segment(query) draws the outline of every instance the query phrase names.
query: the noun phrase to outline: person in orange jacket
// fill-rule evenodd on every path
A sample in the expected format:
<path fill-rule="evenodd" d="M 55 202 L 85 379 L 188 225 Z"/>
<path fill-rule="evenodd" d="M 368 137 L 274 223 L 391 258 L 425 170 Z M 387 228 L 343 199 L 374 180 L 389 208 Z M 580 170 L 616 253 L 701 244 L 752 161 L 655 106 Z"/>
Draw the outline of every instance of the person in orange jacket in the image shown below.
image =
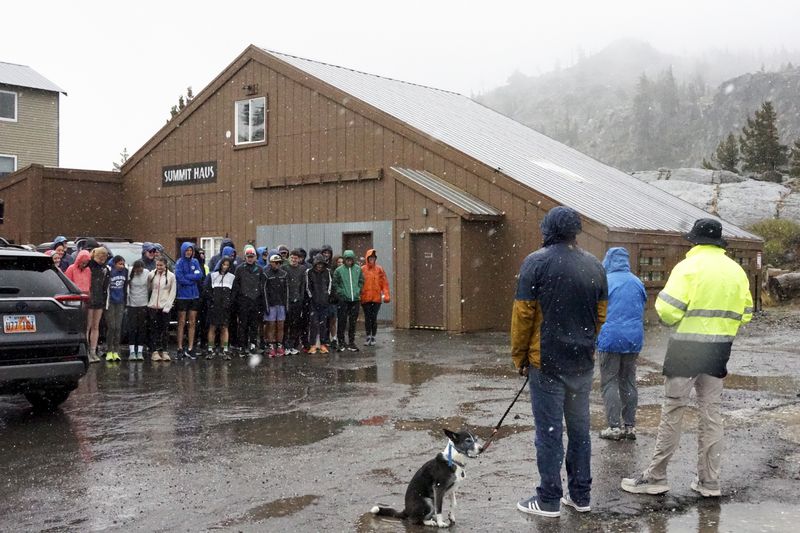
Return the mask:
<path fill-rule="evenodd" d="M 360 300 L 364 310 L 366 334 L 367 339 L 365 344 L 369 346 L 376 344 L 375 338 L 377 331 L 377 316 L 382 303 L 390 303 L 391 299 L 388 281 L 386 274 L 383 268 L 377 265 L 377 252 L 373 249 L 369 249 L 366 254 L 366 263 L 361 267 L 364 277 L 364 284 L 362 288 Z"/>

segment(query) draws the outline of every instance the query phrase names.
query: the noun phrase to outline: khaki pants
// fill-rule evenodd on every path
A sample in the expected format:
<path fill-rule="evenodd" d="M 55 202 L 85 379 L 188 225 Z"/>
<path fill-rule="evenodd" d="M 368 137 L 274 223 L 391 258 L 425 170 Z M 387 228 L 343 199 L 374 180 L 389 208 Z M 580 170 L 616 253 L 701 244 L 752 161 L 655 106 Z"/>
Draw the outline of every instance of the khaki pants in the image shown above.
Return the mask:
<path fill-rule="evenodd" d="M 692 388 L 696 390 L 697 402 L 699 413 L 697 474 L 701 485 L 709 489 L 719 489 L 719 477 L 722 450 L 723 421 L 720 411 L 721 393 L 723 389 L 723 379 L 701 374 L 692 378 L 680 377 L 667 377 L 665 381 L 665 396 L 654 454 L 650 464 L 643 474 L 652 482 L 666 482 L 667 466 L 673 454 L 678 447 L 682 432 L 682 422 Z"/>

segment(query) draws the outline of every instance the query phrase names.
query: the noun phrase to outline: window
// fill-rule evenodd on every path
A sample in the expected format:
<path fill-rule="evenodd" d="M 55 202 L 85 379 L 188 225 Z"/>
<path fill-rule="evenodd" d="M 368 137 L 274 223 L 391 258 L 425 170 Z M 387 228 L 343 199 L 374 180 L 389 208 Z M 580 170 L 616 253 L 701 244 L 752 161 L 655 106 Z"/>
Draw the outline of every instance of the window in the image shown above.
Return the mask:
<path fill-rule="evenodd" d="M 16 171 L 17 160 L 16 156 L 10 155 L 6 155 L 0 154 L 0 177 L 1 177 Z"/>
<path fill-rule="evenodd" d="M 247 100 L 236 101 L 236 123 L 235 132 L 237 145 L 261 142 L 266 141 L 266 97 L 260 97 Z"/>
<path fill-rule="evenodd" d="M 201 237 L 200 242 L 200 247 L 204 249 L 206 253 L 207 260 L 209 260 L 214 256 L 218 254 L 224 237 Z M 210 269 L 215 265 L 209 265 Z"/>
<path fill-rule="evenodd" d="M 0 120 L 17 122 L 17 93 L 13 92 L 5 91 L 0 90 Z"/>
<path fill-rule="evenodd" d="M 662 250 L 641 250 L 638 262 L 639 266 L 639 277 L 644 281 L 661 282 L 666 279 L 665 264 L 665 258 Z"/>

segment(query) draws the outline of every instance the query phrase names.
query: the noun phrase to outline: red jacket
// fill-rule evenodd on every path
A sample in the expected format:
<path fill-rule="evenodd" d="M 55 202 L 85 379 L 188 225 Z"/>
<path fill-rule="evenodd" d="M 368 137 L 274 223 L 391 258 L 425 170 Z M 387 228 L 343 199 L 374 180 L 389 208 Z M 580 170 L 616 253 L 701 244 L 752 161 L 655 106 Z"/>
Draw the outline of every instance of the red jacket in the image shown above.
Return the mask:
<path fill-rule="evenodd" d="M 377 264 L 371 265 L 368 260 L 372 255 L 378 257 L 374 249 L 369 249 L 366 255 L 367 263 L 361 266 L 364 277 L 364 284 L 361 291 L 360 301 L 363 303 L 391 303 L 390 292 L 387 276 L 384 269 Z"/>
<path fill-rule="evenodd" d="M 65 273 L 66 277 L 70 279 L 83 293 L 88 294 L 90 290 L 91 280 L 91 270 L 88 266 L 88 262 L 90 258 L 90 253 L 86 250 L 81 250 L 78 254 L 74 263 L 68 267 Z M 81 266 L 84 262 L 86 264 L 81 267 Z"/>

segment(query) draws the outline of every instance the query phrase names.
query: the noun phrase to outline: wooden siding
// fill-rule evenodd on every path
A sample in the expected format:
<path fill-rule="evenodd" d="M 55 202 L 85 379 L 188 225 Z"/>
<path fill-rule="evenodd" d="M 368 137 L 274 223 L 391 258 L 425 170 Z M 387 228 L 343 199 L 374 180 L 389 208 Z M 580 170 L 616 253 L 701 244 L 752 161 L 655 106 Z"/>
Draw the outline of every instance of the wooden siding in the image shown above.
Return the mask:
<path fill-rule="evenodd" d="M 17 171 L 31 164 L 39 164 L 49 166 L 59 166 L 59 93 L 4 85 L 0 84 L 0 90 L 17 92 L 17 122 L 12 122 L 0 120 L 0 154 L 17 156 Z"/>
<path fill-rule="evenodd" d="M 60 234 L 70 237 L 83 236 L 128 236 L 128 226 L 127 211 L 121 195 L 121 174 L 111 172 L 50 168 L 39 165 L 32 165 L 0 180 L 0 198 L 5 202 L 5 222 L 0 227 L 0 235 L 20 243 L 36 244 L 50 240 Z"/>
<path fill-rule="evenodd" d="M 446 327 L 453 331 L 506 327 L 515 287 L 515 275 L 524 257 L 540 246 L 539 222 L 556 202 L 332 87 L 252 47 L 233 61 L 194 101 L 138 151 L 124 167 L 124 190 L 132 238 L 169 243 L 178 235 L 229 236 L 239 245 L 256 240 L 256 227 L 270 225 L 362 222 L 374 220 L 394 220 L 396 310 L 395 325 L 409 326 L 408 233 L 418 231 L 441 231 L 444 235 L 446 275 Z M 479 225 L 468 225 L 431 199 L 396 182 L 387 170 L 393 165 L 428 171 L 506 213 L 491 234 Z M 260 96 L 267 97 L 266 142 L 247 146 L 233 145 L 235 101 Z M 611 234 L 606 227 L 584 218 L 584 230 L 577 243 L 601 260 L 610 242 L 669 242 L 675 235 L 645 236 L 622 232 Z M 216 160 L 218 173 L 217 182 L 161 188 L 161 167 Z M 470 259 L 478 248 L 488 248 L 495 265 L 485 306 L 492 314 L 476 312 L 466 303 L 472 296 L 472 285 L 481 281 Z M 242 87 L 258 85 L 258 95 L 245 95 Z"/>

